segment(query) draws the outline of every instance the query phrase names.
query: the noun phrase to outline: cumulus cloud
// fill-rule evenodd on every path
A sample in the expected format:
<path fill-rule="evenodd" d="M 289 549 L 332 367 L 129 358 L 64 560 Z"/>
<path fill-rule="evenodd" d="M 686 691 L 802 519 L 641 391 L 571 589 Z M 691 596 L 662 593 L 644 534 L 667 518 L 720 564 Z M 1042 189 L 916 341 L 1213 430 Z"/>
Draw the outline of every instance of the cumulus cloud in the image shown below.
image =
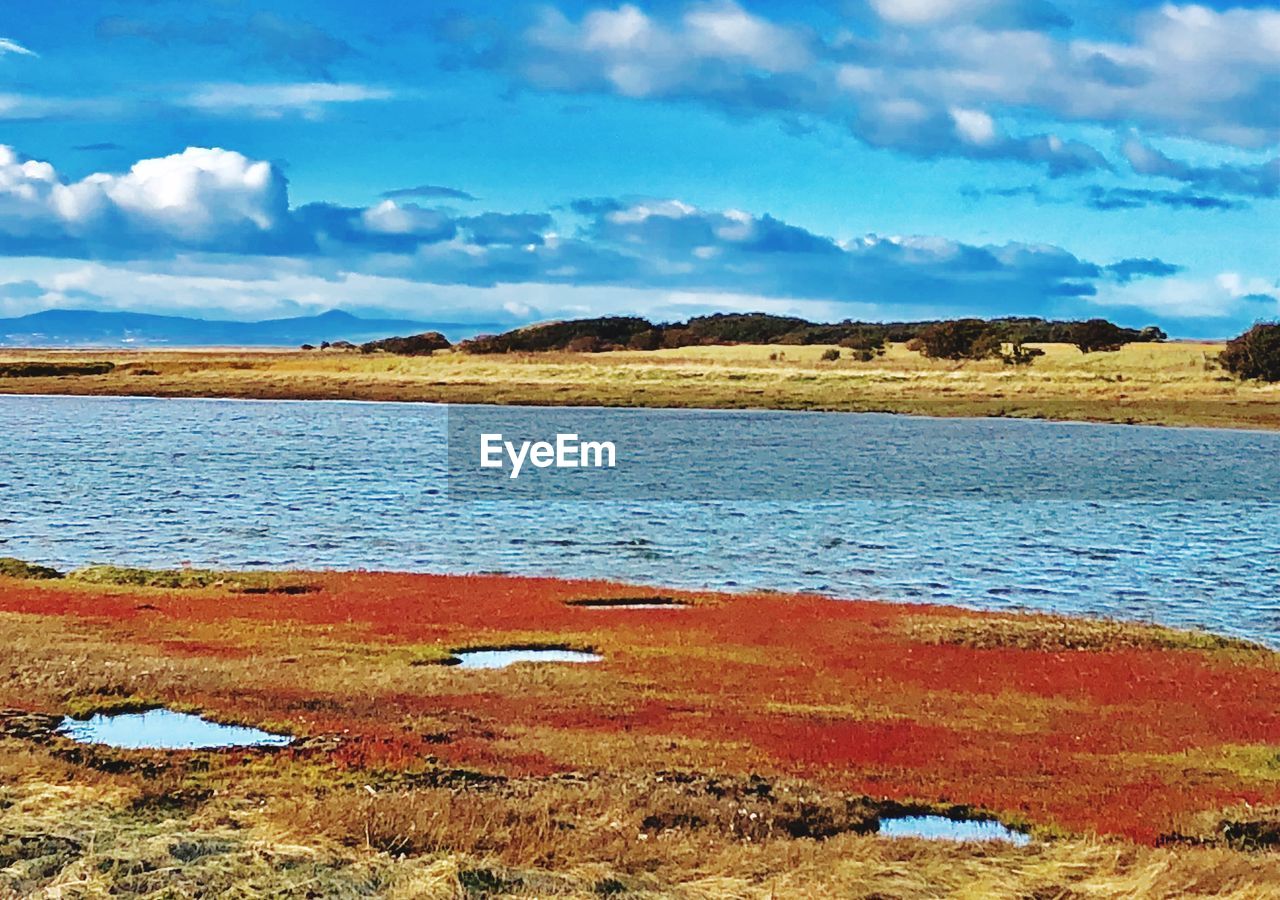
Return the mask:
<path fill-rule="evenodd" d="M 707 89 L 729 95 L 746 70 L 776 75 L 802 71 L 812 63 L 808 40 L 797 30 L 775 25 L 730 2 L 693 5 L 673 23 L 661 23 L 630 3 L 614 9 L 595 9 L 575 23 L 555 9 L 546 9 L 527 34 L 528 46 L 535 52 L 522 63 L 529 79 L 543 86 L 567 89 L 599 87 L 632 97 L 659 97 L 681 92 L 693 81 L 709 81 Z"/>
<path fill-rule="evenodd" d="M 692 3 L 676 14 L 651 14 L 633 5 L 590 7 L 577 18 L 549 8 L 523 31 L 453 19 L 439 31 L 455 62 L 496 69 L 533 88 L 570 93 L 609 93 L 636 99 L 694 101 L 735 113 L 803 116 L 844 124 L 869 144 L 919 155 L 1014 160 L 1044 167 L 1057 176 L 1107 167 L 1098 149 L 1047 130 L 1014 126 L 1025 121 L 1129 127 L 1256 148 L 1280 141 L 1280 105 L 1273 100 L 1280 73 L 1280 10 L 1265 8 L 1218 9 L 1169 3 L 1122 20 L 1124 31 L 1103 37 L 1071 35 L 1069 18 L 1051 4 L 1034 0 L 872 0 L 880 28 L 816 31 L 810 25 L 763 17 L 728 1 L 710 4 Z"/>
<path fill-rule="evenodd" d="M 223 273 L 263 267 L 331 281 L 358 276 L 424 284 L 493 288 L 514 284 L 770 297 L 779 303 L 844 305 L 850 309 L 893 308 L 897 315 L 959 314 L 1051 313 L 1096 292 L 1100 283 L 1167 276 L 1178 269 L 1159 260 L 1133 259 L 1101 266 L 1053 246 L 1019 243 L 974 245 L 934 236 L 863 236 L 842 240 L 766 215 L 737 209 L 709 210 L 672 198 L 596 198 L 576 201 L 557 213 L 487 211 L 472 215 L 387 198 L 367 208 L 320 203 L 291 207 L 286 179 L 274 165 L 225 149 L 193 148 L 169 156 L 139 161 L 123 174 L 98 173 L 73 181 L 62 178 L 53 166 L 0 147 L 0 251 L 6 255 L 112 261 L 171 274 L 204 265 Z M 87 289 L 63 282 L 57 290 Z"/>
<path fill-rule="evenodd" d="M 289 214 L 285 179 L 271 163 L 249 160 L 239 153 L 218 149 L 190 148 L 179 154 L 137 162 L 127 173 L 117 175 L 97 173 L 75 182 L 64 181 L 50 163 L 20 157 L 12 148 L 0 146 L 0 233 L 5 239 L 5 253 L 20 254 L 131 256 L 148 247 L 152 253 L 169 249 L 204 249 L 228 252 L 249 252 L 286 230 Z"/>

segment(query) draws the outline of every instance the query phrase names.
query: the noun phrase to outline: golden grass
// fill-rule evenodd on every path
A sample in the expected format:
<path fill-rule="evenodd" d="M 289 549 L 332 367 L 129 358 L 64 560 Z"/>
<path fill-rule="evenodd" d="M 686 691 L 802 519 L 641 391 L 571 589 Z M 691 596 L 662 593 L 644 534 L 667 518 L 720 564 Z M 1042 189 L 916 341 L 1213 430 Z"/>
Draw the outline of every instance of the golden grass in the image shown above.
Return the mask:
<path fill-rule="evenodd" d="M 306 593 L 312 588 L 302 580 L 291 577 L 285 573 L 258 571 L 239 571 L 235 572 L 192 568 L 172 569 L 149 569 L 103 565 L 91 565 L 73 571 L 64 577 L 89 584 L 172 589 L 201 589 L 206 588 L 226 590 L 237 593 Z M 37 572 L 36 577 L 48 577 Z"/>
<path fill-rule="evenodd" d="M 949 416 L 996 416 L 1178 425 L 1280 428 L 1280 386 L 1238 381 L 1215 366 L 1221 343 L 1172 342 L 1163 344 L 1132 344 L 1115 353 L 1082 354 L 1069 345 L 1042 345 L 1047 354 L 1028 367 L 1007 367 L 995 361 L 961 363 L 927 360 L 897 344 L 872 362 L 820 360 L 825 347 L 725 346 L 586 354 L 551 353 L 474 356 L 450 351 L 423 358 L 336 352 L 198 350 L 194 351 L 0 351 L 0 364 L 39 361 L 111 361 L 117 368 L 105 375 L 0 379 L 0 393 L 52 393 L 286 399 L 352 399 L 504 404 L 797 409 L 892 412 Z"/>
<path fill-rule="evenodd" d="M 390 641 L 354 607 L 336 625 L 298 619 L 333 591 L 370 575 L 311 575 L 322 590 L 313 597 L 238 597 L 226 586 L 131 588 L 9 579 L 0 582 L 0 599 L 44 598 L 49 613 L 0 613 L 0 702 L 40 712 L 0 713 L 0 896 L 299 897 L 408 897 L 869 898 L 1073 898 L 1280 897 L 1280 852 L 1236 849 L 1271 842 L 1277 811 L 1261 807 L 1209 811 L 1186 819 L 1186 845 L 1157 847 L 1036 828 L 1043 839 L 1026 848 L 885 839 L 864 834 L 885 802 L 820 779 L 752 770 L 746 745 L 666 731 L 580 730 L 541 720 L 509 721 L 500 700 L 552 709 L 553 698 L 587 696 L 601 722 L 657 700 L 677 710 L 695 702 L 694 681 L 659 678 L 657 648 L 647 648 L 631 676 L 616 667 L 606 690 L 591 666 L 466 674 L 430 664 L 464 639 Z M 1168 652 L 1230 667 L 1245 659 L 1232 645 L 1145 626 L 909 609 L 883 629 L 912 641 L 1017 651 Z M 82 747 L 48 735 L 45 721 L 60 714 L 154 704 L 195 711 L 193 701 L 216 718 L 304 734 L 303 747 L 285 752 L 173 753 Z M 1085 699 L 957 690 L 920 697 L 919 718 L 977 731 L 1019 720 L 1030 735 L 1063 716 L 1114 713 Z M 1125 772 L 1167 771 L 1189 790 L 1222 774 L 1239 783 L 1274 783 L 1280 776 L 1276 745 L 1260 742 L 1121 756 Z M 775 710 L 835 722 L 903 715 L 917 695 L 897 697 L 886 682 L 864 696 L 814 683 L 814 701 L 779 691 Z M 391 765 L 346 758 L 337 750 L 360 717 L 388 734 L 440 735 L 423 754 Z M 567 772 L 468 771 L 447 760 L 449 749 L 483 744 L 496 760 L 535 752 L 578 762 Z M 636 595 L 624 585 L 574 585 L 557 591 L 548 615 L 573 597 Z M 641 613 L 668 617 L 675 630 L 746 598 L 722 598 L 695 611 Z M 750 670 L 756 658 L 724 649 L 716 670 Z M 508 625 L 502 642 L 545 641 L 545 635 Z M 726 690 L 716 696 L 717 713 L 731 716 L 742 700 Z M 595 629 L 620 628 L 613 616 L 580 611 Z M 389 605 L 430 625 L 440 619 L 400 602 Z M 867 605 L 871 628 L 896 608 Z M 594 644 L 593 634 L 565 632 L 561 640 Z M 810 614 L 847 608 L 824 600 Z M 865 697 L 882 698 L 884 709 L 867 708 Z M 235 602 L 237 618 L 219 614 Z"/>
<path fill-rule="evenodd" d="M 683 831 L 654 832 L 635 828 L 636 810 L 616 794 L 564 787 L 539 795 L 492 796 L 439 789 L 398 790 L 350 788 L 246 803 L 236 793 L 173 806 L 135 774 L 85 776 L 46 754 L 3 741 L 0 755 L 0 890 L 11 896 L 78 897 L 322 897 L 458 898 L 488 896 L 587 898 L 614 896 L 691 900 L 779 898 L 1024 898 L 1028 897 L 1143 898 L 1216 897 L 1253 900 L 1280 896 L 1280 856 L 1209 848 L 1148 849 L 1099 840 L 1059 841 L 1021 849 L 1002 845 L 959 846 L 845 834 L 826 839 L 751 840 Z M 560 827 L 565 815 L 576 815 L 587 836 Z M 161 786 L 172 794 L 177 780 L 161 778 Z M 243 786 L 258 790 L 270 785 L 260 780 Z M 423 849 L 406 855 L 411 840 Z"/>
<path fill-rule="evenodd" d="M 1194 630 L 1180 630 L 1155 625 L 1109 620 L 1058 617 L 1030 614 L 1004 616 L 958 616 L 951 618 L 927 617 L 909 618 L 904 624 L 906 633 L 913 638 L 929 644 L 950 644 L 981 649 L 1012 648 L 1053 652 L 1131 649 L 1148 650 L 1238 650 L 1268 652 L 1261 645 L 1245 640 Z"/>

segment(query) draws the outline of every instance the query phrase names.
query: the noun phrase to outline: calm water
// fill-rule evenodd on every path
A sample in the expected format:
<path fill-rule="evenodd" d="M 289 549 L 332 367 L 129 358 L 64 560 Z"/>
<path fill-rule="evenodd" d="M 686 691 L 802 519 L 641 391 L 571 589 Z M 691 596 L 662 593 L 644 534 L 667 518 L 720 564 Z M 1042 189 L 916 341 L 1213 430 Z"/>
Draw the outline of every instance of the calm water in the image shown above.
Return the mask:
<path fill-rule="evenodd" d="M 285 746 L 293 740 L 290 736 L 272 734 L 255 728 L 221 724 L 194 715 L 163 709 L 154 709 L 143 712 L 113 715 L 96 715 L 88 719 L 65 718 L 59 731 L 77 742 L 99 744 L 125 749 L 160 749 L 175 750 L 254 746 Z"/>
<path fill-rule="evenodd" d="M 450 476 L 449 427 L 443 408 L 423 405 L 0 397 L 0 553 L 65 567 L 94 562 L 170 566 L 374 568 L 445 572 L 495 571 L 597 577 L 672 586 L 809 590 L 837 595 L 1088 613 L 1208 627 L 1280 645 L 1280 505 L 1257 500 L 1280 485 L 1280 435 L 990 420 L 936 420 L 872 415 L 620 410 L 584 411 L 583 432 L 617 441 L 622 459 L 602 497 L 577 501 L 525 481 L 458 485 Z M 470 408 L 469 414 L 532 428 L 543 411 Z"/>
<path fill-rule="evenodd" d="M 467 669 L 498 669 L 521 663 L 548 664 L 546 663 L 573 664 L 594 663 L 600 661 L 604 658 L 596 654 L 578 651 L 554 649 L 495 649 L 458 652 L 454 655 L 459 661 L 458 668 Z"/>
<path fill-rule="evenodd" d="M 958 820 L 936 815 L 883 818 L 877 833 L 884 837 L 895 838 L 911 837 L 938 840 L 963 841 L 1002 841 L 1021 846 L 1030 844 L 1030 835 L 1012 830 L 995 820 Z"/>

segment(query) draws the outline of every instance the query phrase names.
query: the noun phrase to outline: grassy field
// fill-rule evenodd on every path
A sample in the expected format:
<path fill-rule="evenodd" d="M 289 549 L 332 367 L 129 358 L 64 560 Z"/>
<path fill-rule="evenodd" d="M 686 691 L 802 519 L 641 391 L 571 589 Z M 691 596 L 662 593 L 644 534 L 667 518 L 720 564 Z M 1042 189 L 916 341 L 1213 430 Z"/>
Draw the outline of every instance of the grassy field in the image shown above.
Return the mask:
<path fill-rule="evenodd" d="M 1132 344 L 1115 353 L 1082 354 L 1070 345 L 1045 345 L 1046 355 L 1029 367 L 1008 367 L 998 362 L 929 361 L 899 345 L 874 362 L 820 360 L 824 347 L 733 346 L 640 352 L 474 356 L 451 352 L 420 358 L 337 352 L 171 351 L 0 351 L 0 376 L 6 365 L 35 362 L 72 363 L 112 361 L 117 367 L 106 375 L 0 377 L 0 393 L 46 393 L 263 398 L 392 400 L 503 404 L 805 409 L 890 412 L 950 416 L 1001 416 L 1113 422 L 1258 428 L 1280 428 L 1280 386 L 1238 382 L 1214 364 L 1222 344 L 1174 342 L 1163 344 Z"/>
<path fill-rule="evenodd" d="M 652 589 L 543 579 L 350 573 L 284 573 L 270 577 L 191 572 L 179 577 L 100 567 L 69 578 L 9 565 L 0 597 L 0 890 L 59 897 L 128 894 L 157 896 L 644 897 L 1280 897 L 1280 658 L 1244 642 L 1145 626 L 769 594 L 667 593 L 689 608 L 628 610 L 582 606 L 584 600 L 656 595 Z M 76 744 L 54 733 L 60 715 L 165 706 L 297 736 L 289 749 L 191 752 L 125 751 Z M 1029 847 L 881 839 L 872 833 L 882 815 L 962 810 L 992 815 L 1035 836 Z M 549 645 L 595 650 L 601 663 L 472 671 L 446 664 L 466 647 Z"/>

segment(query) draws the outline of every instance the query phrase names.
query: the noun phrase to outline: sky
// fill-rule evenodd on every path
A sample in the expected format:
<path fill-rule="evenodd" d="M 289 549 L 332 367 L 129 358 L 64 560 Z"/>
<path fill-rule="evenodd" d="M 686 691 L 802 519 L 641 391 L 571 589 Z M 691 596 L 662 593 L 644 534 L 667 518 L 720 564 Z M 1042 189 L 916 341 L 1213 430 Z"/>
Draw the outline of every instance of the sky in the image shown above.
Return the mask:
<path fill-rule="evenodd" d="M 342 309 L 361 315 L 505 327 L 554 318 L 627 313 L 666 321 L 714 311 L 771 311 L 827 321 L 1014 315 L 1101 317 L 1186 337 L 1232 336 L 1256 321 L 1280 318 L 1280 5 L 1254 2 L 1196 4 L 1059 0 L 894 0 L 570 2 L 434 3 L 202 0 L 70 0 L 0 11 L 0 317 L 68 307 L 256 320 Z"/>

